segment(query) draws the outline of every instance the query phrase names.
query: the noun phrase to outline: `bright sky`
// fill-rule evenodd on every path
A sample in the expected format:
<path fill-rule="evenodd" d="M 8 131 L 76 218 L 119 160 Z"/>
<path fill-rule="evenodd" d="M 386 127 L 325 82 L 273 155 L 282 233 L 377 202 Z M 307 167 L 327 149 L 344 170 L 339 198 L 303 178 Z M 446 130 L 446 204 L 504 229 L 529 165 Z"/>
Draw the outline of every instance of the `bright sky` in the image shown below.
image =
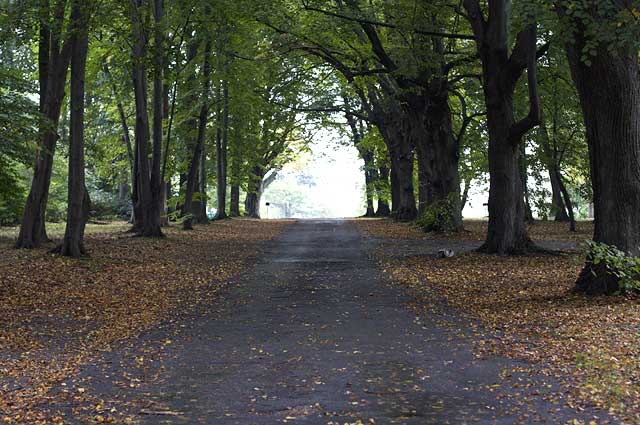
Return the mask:
<path fill-rule="evenodd" d="M 306 163 L 305 174 L 309 175 L 317 183 L 314 187 L 303 189 L 308 198 L 321 209 L 327 210 L 327 216 L 332 218 L 343 217 L 354 217 L 364 214 L 365 210 L 364 201 L 364 189 L 365 183 L 362 169 L 363 161 L 359 158 L 357 150 L 351 145 L 340 144 L 336 139 L 338 135 L 329 131 L 322 131 L 318 136 L 311 148 L 312 152 L 309 159 Z M 262 217 L 268 217 L 264 202 L 269 202 L 270 189 L 266 190 L 263 198 L 261 213 Z M 281 174 L 286 174 L 300 166 L 299 164 L 292 164 L 286 167 Z"/>
<path fill-rule="evenodd" d="M 340 144 L 335 141 L 338 135 L 329 131 L 325 131 L 319 135 L 312 147 L 311 158 L 307 164 L 306 173 L 315 180 L 317 186 L 303 189 L 309 200 L 328 212 L 328 217 L 356 217 L 365 213 L 363 161 L 359 158 L 357 150 L 351 145 Z M 463 214 L 465 218 L 482 218 L 488 216 L 487 208 L 483 204 L 487 202 L 488 196 L 487 187 L 473 187 L 469 195 L 469 200 Z M 261 210 L 262 217 L 267 218 L 268 213 L 265 203 L 270 201 L 270 188 L 263 195 Z M 300 164 L 294 164 L 284 167 L 283 175 L 293 171 Z"/>

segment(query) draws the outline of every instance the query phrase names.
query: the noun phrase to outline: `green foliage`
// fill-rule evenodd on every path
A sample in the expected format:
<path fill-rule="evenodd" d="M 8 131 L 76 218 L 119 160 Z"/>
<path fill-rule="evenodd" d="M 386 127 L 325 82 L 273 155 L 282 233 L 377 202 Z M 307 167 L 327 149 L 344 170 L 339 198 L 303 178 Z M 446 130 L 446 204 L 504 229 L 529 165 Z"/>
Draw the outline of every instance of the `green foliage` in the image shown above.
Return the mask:
<path fill-rule="evenodd" d="M 438 201 L 427 207 L 423 214 L 418 219 L 416 223 L 426 232 L 439 231 L 451 231 L 455 230 L 453 219 L 454 215 L 457 214 L 458 203 L 456 199 L 459 195 L 456 193 L 450 193 L 447 198 L 448 199 Z"/>
<path fill-rule="evenodd" d="M 26 195 L 26 188 L 21 180 L 16 168 L 16 164 L 10 164 L 7 160 L 0 156 L 0 225 L 12 225 L 17 223 L 22 216 Z"/>
<path fill-rule="evenodd" d="M 614 246 L 592 241 L 587 241 L 587 257 L 593 265 L 601 264 L 605 265 L 608 273 L 619 279 L 621 293 L 632 292 L 640 292 L 640 258 L 628 254 Z"/>

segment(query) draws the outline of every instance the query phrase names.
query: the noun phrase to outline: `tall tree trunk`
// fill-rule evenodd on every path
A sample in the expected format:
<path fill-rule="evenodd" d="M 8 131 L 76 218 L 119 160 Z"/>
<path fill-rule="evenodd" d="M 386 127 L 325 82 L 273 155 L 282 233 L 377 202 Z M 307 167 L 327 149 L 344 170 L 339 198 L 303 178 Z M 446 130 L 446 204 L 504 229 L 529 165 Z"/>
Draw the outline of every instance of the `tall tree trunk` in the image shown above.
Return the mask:
<path fill-rule="evenodd" d="M 552 213 L 554 216 L 554 220 L 560 222 L 566 222 L 570 221 L 568 210 L 563 198 L 562 186 L 562 182 L 558 179 L 557 174 L 555 167 L 548 169 L 549 175 L 552 191 Z"/>
<path fill-rule="evenodd" d="M 245 201 L 245 207 L 246 215 L 251 218 L 260 218 L 260 203 L 262 195 L 264 173 L 261 166 L 254 166 L 249 177 L 249 181 Z"/>
<path fill-rule="evenodd" d="M 424 183 L 422 213 L 430 208 L 436 208 L 442 211 L 448 211 L 447 219 L 435 225 L 430 231 L 460 231 L 463 227 L 460 202 L 459 146 L 452 127 L 451 110 L 449 106 L 446 79 L 431 82 L 430 87 L 421 94 L 408 96 L 406 106 L 409 119 L 409 125 L 421 168 L 422 177 L 420 181 Z"/>
<path fill-rule="evenodd" d="M 165 60 L 163 20 L 164 20 L 164 0 L 153 0 L 154 4 L 154 18 L 155 22 L 153 58 L 153 75 L 154 79 L 153 84 L 153 122 L 152 143 L 153 149 L 150 182 L 151 186 L 152 208 L 149 214 L 153 223 L 154 231 L 151 236 L 157 236 L 161 235 L 163 201 L 165 194 L 165 187 L 162 180 L 161 168 L 162 160 L 163 132 L 163 119 L 165 114 L 164 95 L 164 74 Z"/>
<path fill-rule="evenodd" d="M 560 174 L 560 167 L 557 153 L 551 146 L 549 135 L 546 125 L 544 123 L 539 127 L 540 145 L 541 145 L 546 167 L 548 171 L 552 190 L 552 201 L 551 208 L 554 215 L 554 220 L 561 222 L 569 222 L 570 218 L 564 201 L 561 187 L 562 183 L 558 178 Z"/>
<path fill-rule="evenodd" d="M 232 184 L 230 192 L 230 217 L 240 217 L 240 186 L 237 184 Z"/>
<path fill-rule="evenodd" d="M 241 160 L 238 147 L 237 146 L 238 141 L 236 138 L 235 141 L 232 145 L 232 161 L 231 172 L 232 176 L 231 180 L 230 201 L 230 217 L 240 217 L 240 186 Z"/>
<path fill-rule="evenodd" d="M 573 209 L 573 204 L 569 193 L 563 180 L 561 173 L 560 173 L 559 168 L 556 172 L 556 179 L 558 182 L 563 198 L 563 203 L 566 204 L 568 213 L 570 226 L 569 225 L 569 229 L 572 233 L 577 231 L 576 221 Z"/>
<path fill-rule="evenodd" d="M 378 204 L 375 216 L 379 217 L 388 217 L 391 212 L 387 196 L 387 187 L 389 184 L 389 178 L 390 170 L 385 166 L 381 166 L 379 169 L 379 179 L 376 184 Z"/>
<path fill-rule="evenodd" d="M 40 100 L 40 105 L 43 121 L 39 130 L 39 148 L 36 153 L 34 172 L 29 194 L 27 198 L 19 235 L 15 247 L 20 248 L 35 248 L 48 240 L 45 229 L 45 216 L 52 171 L 53 161 L 58 136 L 57 132 L 62 104 L 65 95 L 64 90 L 70 60 L 71 46 L 69 34 L 63 34 L 63 27 L 65 12 L 65 2 L 57 2 L 50 18 L 48 2 L 43 0 L 41 4 L 41 36 L 39 47 L 44 50 L 39 54 L 40 92 L 45 94 Z M 48 42 L 42 38 L 48 36 Z"/>
<path fill-rule="evenodd" d="M 530 196 L 528 188 L 528 165 L 526 156 L 525 145 L 521 143 L 520 148 L 519 162 L 520 170 L 520 175 L 522 183 L 524 200 L 525 212 L 525 222 L 531 224 L 535 222 L 532 209 L 530 200 Z"/>
<path fill-rule="evenodd" d="M 346 94 L 343 98 L 347 111 L 345 115 L 348 124 L 351 130 L 352 140 L 354 145 L 358 151 L 364 163 L 365 190 L 366 204 L 366 211 L 364 217 L 375 217 L 374 201 L 374 197 L 377 172 L 374 161 L 374 154 L 372 150 L 361 145 L 364 137 L 364 128 L 360 120 L 360 127 L 356 118 L 349 109 L 350 100 Z"/>
<path fill-rule="evenodd" d="M 365 217 L 375 217 L 374 200 L 375 188 L 377 173 L 374 174 L 375 168 L 374 159 L 374 155 L 372 151 L 364 149 L 361 149 L 361 153 L 364 163 L 365 186 L 366 202 L 366 208 Z"/>
<path fill-rule="evenodd" d="M 464 181 L 464 188 L 462 193 L 460 209 L 462 213 L 468 201 L 468 198 L 471 185 L 471 180 L 469 179 Z"/>
<path fill-rule="evenodd" d="M 88 198 L 85 183 L 84 138 L 84 110 L 86 63 L 88 47 L 88 21 L 89 5 L 81 4 L 81 0 L 74 0 L 70 18 L 75 29 L 73 37 L 71 60 L 70 93 L 70 132 L 67 216 L 65 233 L 62 243 L 55 251 L 64 256 L 79 258 L 86 253 L 84 242 L 84 230 L 89 214 Z"/>
<path fill-rule="evenodd" d="M 218 207 L 216 219 L 224 219 L 228 217 L 226 211 L 227 174 L 227 152 L 228 138 L 229 116 L 229 99 L 228 80 L 224 79 L 222 82 L 222 94 L 223 104 L 220 134 L 217 140 L 216 146 L 217 172 L 217 199 Z"/>
<path fill-rule="evenodd" d="M 188 230 L 193 229 L 193 196 L 198 184 L 198 169 L 201 168 L 207 121 L 209 113 L 209 105 L 211 66 L 210 57 L 212 46 L 211 38 L 208 34 L 205 45 L 203 71 L 203 80 L 202 103 L 198 123 L 198 134 L 190 164 L 187 180 L 185 195 L 185 201 L 182 207 L 182 214 L 186 217 L 183 223 L 183 229 Z"/>
<path fill-rule="evenodd" d="M 197 180 L 198 182 L 198 191 L 199 195 L 197 202 L 194 202 L 194 217 L 197 224 L 209 224 L 209 218 L 207 214 L 208 196 L 207 197 L 208 177 L 207 156 L 205 142 L 200 157 L 201 162 L 199 167 Z"/>
<path fill-rule="evenodd" d="M 134 232 L 145 237 L 163 237 L 160 225 L 159 203 L 154 199 L 148 150 L 149 142 L 149 126 L 147 92 L 147 72 L 145 63 L 147 58 L 147 49 L 148 39 L 143 15 L 146 4 L 146 0 L 131 0 L 130 18 L 131 17 L 134 40 L 132 48 L 132 74 L 135 98 L 136 114 L 135 134 L 136 158 L 136 176 L 137 182 L 136 187 L 137 197 L 134 209 L 135 217 Z M 156 169 L 156 160 L 153 161 L 152 169 Z"/>
<path fill-rule="evenodd" d="M 425 153 L 425 149 L 420 149 L 419 145 L 416 145 L 416 150 L 415 154 L 417 167 L 418 201 L 418 215 L 421 216 L 426 212 L 429 204 L 428 187 L 429 183 L 428 182 L 427 166 L 428 158 Z"/>
<path fill-rule="evenodd" d="M 522 142 L 524 135 L 540 122 L 540 110 L 536 74 L 536 25 L 530 25 L 517 34 L 515 46 L 509 56 L 508 35 L 510 9 L 508 0 L 488 0 L 489 20 L 485 19 L 479 0 L 464 0 L 463 3 L 475 36 L 478 54 L 482 62 L 483 76 L 483 87 L 487 112 L 487 121 L 489 137 L 489 170 L 490 178 L 489 209 L 489 220 L 487 238 L 480 250 L 487 253 L 508 254 L 525 252 L 534 246 L 526 232 L 524 195 L 519 163 L 519 146 Z M 513 99 L 517 82 L 527 69 L 530 108 L 528 116 L 517 123 L 514 116 Z"/>
<path fill-rule="evenodd" d="M 388 149 L 391 160 L 392 215 L 395 219 L 403 221 L 409 221 L 417 218 L 418 212 L 416 205 L 413 180 L 414 174 L 414 155 L 413 148 L 410 144 L 408 138 L 396 126 L 383 125 L 380 129 Z"/>
<path fill-rule="evenodd" d="M 106 58 L 104 58 L 103 71 L 111 85 L 112 93 L 115 99 L 123 135 L 122 137 L 122 141 L 127 151 L 127 157 L 129 165 L 129 176 L 128 180 L 131 182 L 132 186 L 136 186 L 136 177 L 134 164 L 135 160 L 129 129 L 123 104 L 118 94 L 117 88 L 110 71 Z M 132 205 L 135 205 L 134 193 L 132 190 L 130 194 Z M 131 217 L 134 217 L 133 211 L 131 211 Z"/>
<path fill-rule="evenodd" d="M 638 49 L 631 47 L 619 47 L 612 51 L 603 45 L 597 48 L 597 54 L 590 57 L 590 65 L 584 62 L 581 57 L 586 43 L 583 25 L 578 21 L 573 43 L 566 46 L 572 75 L 577 87 L 583 111 L 587 135 L 594 200 L 595 218 L 594 241 L 612 245 L 623 251 L 635 256 L 640 256 L 640 164 L 640 69 L 638 61 Z M 593 294 L 609 294 L 620 290 L 619 280 L 607 272 L 605 266 L 591 264 L 587 258 L 587 263 L 576 284 L 578 290 Z"/>

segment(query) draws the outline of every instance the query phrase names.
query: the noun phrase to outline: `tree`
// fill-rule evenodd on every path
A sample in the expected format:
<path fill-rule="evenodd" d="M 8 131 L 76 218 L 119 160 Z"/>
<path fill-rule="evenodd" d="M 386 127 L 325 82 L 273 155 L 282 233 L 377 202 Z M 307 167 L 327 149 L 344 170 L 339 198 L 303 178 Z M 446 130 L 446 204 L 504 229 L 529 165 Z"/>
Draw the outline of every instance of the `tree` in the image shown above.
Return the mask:
<path fill-rule="evenodd" d="M 43 118 L 39 131 L 39 145 L 37 150 L 31 187 L 25 206 L 19 234 L 16 244 L 16 248 L 34 248 L 39 246 L 48 239 L 45 227 L 45 215 L 56 144 L 59 137 L 57 131 L 63 99 L 65 95 L 64 88 L 71 55 L 71 29 L 64 30 L 66 10 L 64 0 L 57 0 L 52 3 L 47 0 L 41 0 L 38 11 L 40 32 L 38 47 L 39 51 L 38 62 L 40 105 L 40 112 Z"/>
<path fill-rule="evenodd" d="M 520 147 L 524 135 L 540 123 L 541 118 L 540 103 L 538 95 L 536 72 L 537 50 L 537 29 L 535 23 L 529 23 L 515 36 L 516 42 L 510 55 L 509 52 L 509 33 L 510 9 L 508 0 L 488 0 L 488 18 L 484 16 L 479 0 L 464 0 L 464 6 L 475 36 L 478 55 L 482 63 L 483 86 L 487 113 L 487 121 L 489 136 L 489 153 L 488 157 L 490 178 L 489 209 L 489 220 L 487 238 L 481 250 L 488 253 L 507 254 L 525 252 L 532 248 L 532 243 L 527 234 L 525 223 L 525 210 L 523 185 L 519 163 Z M 513 99 L 517 83 L 525 70 L 527 71 L 530 109 L 526 117 L 519 121 L 515 120 Z"/>
<path fill-rule="evenodd" d="M 135 127 L 135 156 L 134 211 L 135 217 L 134 232 L 144 237 L 162 237 L 158 196 L 153 191 L 159 189 L 157 182 L 159 175 L 159 164 L 157 139 L 154 140 L 153 156 L 150 166 L 148 148 L 150 136 L 149 130 L 147 80 L 148 29 L 146 27 L 146 0 L 130 0 L 129 13 L 133 38 L 132 49 L 132 74 L 135 99 L 136 120 Z"/>
<path fill-rule="evenodd" d="M 183 225 L 183 229 L 188 230 L 193 229 L 193 215 L 192 208 L 194 195 L 198 182 L 198 174 L 198 169 L 202 167 L 203 154 L 209 110 L 209 102 L 211 79 L 212 66 L 211 61 L 212 41 L 209 31 L 205 29 L 205 41 L 204 50 L 201 103 L 197 126 L 197 135 L 189 166 L 186 182 L 185 201 L 182 207 L 182 213 L 185 218 Z M 201 196 L 205 196 L 201 192 Z"/>
<path fill-rule="evenodd" d="M 79 0 L 73 0 L 70 19 L 74 29 L 71 38 L 71 46 L 70 137 L 69 160 L 68 196 L 67 219 L 65 233 L 62 243 L 55 251 L 65 256 L 77 258 L 87 253 L 84 246 L 84 232 L 86 223 L 89 217 L 90 204 L 88 192 L 85 185 L 84 134 L 85 82 L 89 27 L 89 16 L 91 5 Z"/>
<path fill-rule="evenodd" d="M 594 241 L 611 245 L 634 256 L 640 255 L 640 180 L 637 173 L 640 168 L 640 68 L 638 60 L 637 16 L 638 4 L 627 0 L 617 0 L 605 4 L 595 1 L 576 2 L 568 1 L 559 2 L 558 12 L 570 35 L 566 48 L 572 75 L 578 91 L 583 112 L 591 167 L 595 215 Z M 607 271 L 603 264 L 593 264 L 588 260 L 576 284 L 578 290 L 594 294 L 612 294 L 620 289 L 618 279 Z"/>

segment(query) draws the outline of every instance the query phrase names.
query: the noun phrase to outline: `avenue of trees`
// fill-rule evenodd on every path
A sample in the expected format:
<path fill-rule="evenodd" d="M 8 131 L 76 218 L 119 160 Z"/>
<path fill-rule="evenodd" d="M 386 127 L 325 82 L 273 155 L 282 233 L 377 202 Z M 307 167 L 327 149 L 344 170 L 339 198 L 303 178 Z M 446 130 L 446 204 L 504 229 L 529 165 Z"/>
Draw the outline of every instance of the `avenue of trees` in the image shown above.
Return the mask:
<path fill-rule="evenodd" d="M 636 0 L 268 0 L 0 0 L 0 224 L 20 224 L 16 248 L 35 248 L 48 241 L 46 221 L 66 220 L 66 235 L 55 251 L 74 258 L 85 254 L 84 225 L 96 209 L 132 220 L 132 233 L 145 237 L 160 237 L 171 220 L 187 229 L 209 220 L 207 205 L 217 208 L 215 220 L 242 215 L 258 218 L 262 192 L 276 179 L 280 169 L 308 147 L 319 128 L 336 126 L 360 152 L 366 184 L 366 215 L 418 221 L 427 231 L 463 231 L 462 212 L 474 184 L 489 183 L 488 230 L 482 252 L 501 255 L 524 254 L 539 250 L 528 236 L 526 223 L 536 215 L 567 223 L 567 230 L 575 230 L 578 209 L 593 204 L 596 243 L 619 250 L 632 259 L 640 255 L 640 3 Z M 619 292 L 623 279 L 590 254 L 575 287 L 589 293 Z"/>

